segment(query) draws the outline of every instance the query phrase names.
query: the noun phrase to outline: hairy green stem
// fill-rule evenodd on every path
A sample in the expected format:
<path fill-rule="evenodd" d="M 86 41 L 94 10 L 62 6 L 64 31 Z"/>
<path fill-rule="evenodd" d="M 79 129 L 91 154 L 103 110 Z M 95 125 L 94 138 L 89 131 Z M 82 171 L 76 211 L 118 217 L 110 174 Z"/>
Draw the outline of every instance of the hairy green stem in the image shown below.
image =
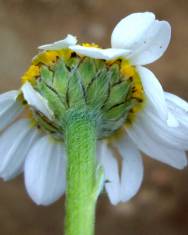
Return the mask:
<path fill-rule="evenodd" d="M 65 232 L 65 235 L 94 235 L 95 215 L 95 211 L 97 196 L 98 196 L 96 184 L 96 125 L 90 116 L 85 113 L 72 113 L 67 119 L 65 135 L 66 148 L 68 161 L 67 174 L 66 204 Z"/>

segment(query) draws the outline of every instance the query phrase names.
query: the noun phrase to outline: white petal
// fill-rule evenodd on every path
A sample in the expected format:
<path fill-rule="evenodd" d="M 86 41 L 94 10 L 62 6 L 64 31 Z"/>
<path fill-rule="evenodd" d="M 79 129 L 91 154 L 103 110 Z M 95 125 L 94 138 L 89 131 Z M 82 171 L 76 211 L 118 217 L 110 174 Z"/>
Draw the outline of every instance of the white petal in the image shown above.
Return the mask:
<path fill-rule="evenodd" d="M 112 204 L 115 205 L 120 201 L 120 182 L 118 169 L 118 165 L 117 161 L 113 156 L 112 152 L 109 148 L 105 142 L 101 145 L 100 157 L 99 155 L 99 160 L 104 170 L 105 178 L 106 181 L 105 186 L 107 193 Z"/>
<path fill-rule="evenodd" d="M 52 203 L 58 199 L 62 196 L 65 190 L 66 178 L 65 180 L 66 170 L 66 166 L 64 149 L 61 143 L 57 143 L 52 140 L 47 135 L 38 141 L 33 147 L 30 151 L 26 160 L 24 170 L 26 188 L 28 193 L 33 200 L 35 202 L 40 205 L 48 205 Z"/>
<path fill-rule="evenodd" d="M 170 127 L 178 127 L 179 126 L 179 122 L 178 121 L 173 114 L 169 111 L 168 114 L 167 125 Z"/>
<path fill-rule="evenodd" d="M 160 58 L 166 50 L 169 44 L 171 36 L 171 28 L 168 22 L 155 20 L 155 15 L 149 11 L 144 13 L 134 13 L 126 17 L 119 22 L 112 33 L 111 42 L 113 48 L 119 48 L 130 49 L 131 51 L 127 58 L 131 60 L 132 64 L 139 65 L 143 65 L 151 63 L 156 60 Z"/>
<path fill-rule="evenodd" d="M 167 104 L 169 110 L 169 114 L 174 117 L 174 118 L 179 124 L 178 128 L 180 132 L 184 133 L 186 137 L 187 135 L 188 137 L 188 102 L 187 102 L 179 97 L 170 93 L 165 92 L 165 96 Z"/>
<path fill-rule="evenodd" d="M 10 124 L 11 124 L 12 121 L 17 118 L 20 113 L 21 113 L 23 109 L 20 103 L 16 101 L 16 99 L 18 95 L 18 91 L 10 91 L 5 93 L 4 93 L 0 95 L 0 131 L 1 131 Z"/>
<path fill-rule="evenodd" d="M 57 50 L 65 48 L 67 48 L 72 45 L 74 45 L 78 42 L 77 41 L 76 37 L 69 34 L 65 39 L 61 40 L 55 42 L 50 44 L 46 44 L 38 47 L 38 49 L 45 50 Z"/>
<path fill-rule="evenodd" d="M 50 109 L 48 105 L 48 101 L 43 97 L 36 91 L 35 90 L 29 82 L 26 82 L 22 87 L 21 89 L 23 93 L 24 97 L 28 104 L 42 113 L 49 119 L 52 120 L 53 118 L 53 113 L 51 109 Z"/>
<path fill-rule="evenodd" d="M 18 121 L 6 130 L 0 137 L 0 176 L 6 180 L 10 179 L 16 176 L 21 170 L 23 166 L 24 161 L 29 150 L 33 143 L 38 139 L 39 135 L 38 131 L 36 129 L 32 128 L 31 129 L 31 125 L 30 121 L 25 119 L 26 120 L 22 120 Z"/>
<path fill-rule="evenodd" d="M 130 127 L 125 129 L 126 130 L 128 134 L 136 145 L 138 146 L 138 148 L 151 157 L 178 169 L 183 169 L 187 164 L 187 160 L 185 152 L 181 150 L 176 150 L 178 149 L 168 147 L 162 144 L 157 142 L 157 139 L 154 139 L 152 135 L 151 137 L 151 132 L 147 132 L 149 131 L 145 129 L 145 126 L 142 119 L 138 117 L 136 122 Z"/>
<path fill-rule="evenodd" d="M 103 49 L 91 47 L 86 47 L 78 45 L 74 46 L 71 46 L 70 49 L 71 49 L 77 53 L 81 55 L 82 55 L 97 59 L 111 60 L 119 57 L 128 55 L 129 54 L 129 50 L 123 49 L 112 49 L 114 48 Z"/>
<path fill-rule="evenodd" d="M 167 147 L 174 148 L 181 150 L 188 150 L 188 128 L 186 129 L 182 129 L 178 126 L 174 126 L 174 127 L 168 125 L 167 122 L 162 120 L 156 116 L 156 115 L 146 108 L 144 109 L 142 113 L 138 114 L 140 115 L 140 121 L 142 122 L 142 126 L 153 138 L 154 139 L 160 143 L 167 146 Z"/>
<path fill-rule="evenodd" d="M 143 36 L 147 31 L 150 26 L 151 26 L 155 19 L 155 15 L 153 13 L 149 12 L 145 12 L 143 13 L 134 13 L 129 15 L 123 19 L 117 24 L 112 33 L 111 39 L 111 43 L 113 48 L 121 48 L 132 49 L 138 46 L 139 43 Z"/>
<path fill-rule="evenodd" d="M 165 97 L 167 100 L 168 101 L 171 103 L 172 103 L 177 106 L 175 107 L 178 108 L 185 112 L 186 113 L 188 113 L 188 102 L 177 96 L 173 94 L 166 92 L 165 93 Z"/>
<path fill-rule="evenodd" d="M 126 201 L 130 200 L 138 191 L 141 185 L 143 178 L 143 163 L 141 155 L 139 151 L 130 138 L 127 135 L 117 142 L 118 149 L 123 159 L 122 166 L 121 182 L 120 195 L 121 201 L 125 202 Z"/>
<path fill-rule="evenodd" d="M 163 120 L 166 120 L 167 122 L 168 116 L 168 111 L 165 99 L 164 94 L 162 87 L 160 83 L 153 73 L 148 69 L 144 67 L 139 66 L 138 65 L 137 70 L 140 76 L 144 90 L 145 93 L 147 98 L 147 106 L 152 109 L 150 110 L 154 112 Z"/>
<path fill-rule="evenodd" d="M 155 61 L 161 57 L 167 49 L 168 46 L 170 42 L 171 36 L 171 27 L 169 23 L 165 21 L 158 21 L 156 20 L 150 27 L 146 33 L 145 34 L 143 38 L 140 42 L 140 44 L 138 48 L 134 48 L 134 49 L 128 58 L 134 65 L 144 65 L 149 64 Z"/>

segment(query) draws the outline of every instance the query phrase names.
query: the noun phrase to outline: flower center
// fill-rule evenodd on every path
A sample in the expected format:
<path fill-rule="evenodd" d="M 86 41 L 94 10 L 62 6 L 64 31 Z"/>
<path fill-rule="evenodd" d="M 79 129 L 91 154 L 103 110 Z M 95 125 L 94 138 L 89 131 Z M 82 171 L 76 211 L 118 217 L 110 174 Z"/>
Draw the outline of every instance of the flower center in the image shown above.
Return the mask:
<path fill-rule="evenodd" d="M 88 112 L 96 122 L 98 134 L 98 138 L 103 138 L 111 135 L 118 131 L 123 125 L 131 125 L 135 118 L 137 113 L 142 109 L 145 99 L 143 89 L 140 78 L 134 66 L 131 65 L 127 60 L 120 58 L 116 60 L 110 61 L 95 59 L 84 56 L 80 56 L 70 49 L 64 49 L 56 51 L 47 51 L 40 54 L 34 58 L 31 66 L 22 77 L 22 83 L 29 81 L 38 92 L 45 98 L 46 98 L 50 107 L 54 113 L 55 119 L 53 123 L 35 109 L 33 116 L 41 128 L 58 136 L 63 137 L 63 133 L 65 122 L 65 118 L 67 114 L 76 110 L 80 112 Z"/>

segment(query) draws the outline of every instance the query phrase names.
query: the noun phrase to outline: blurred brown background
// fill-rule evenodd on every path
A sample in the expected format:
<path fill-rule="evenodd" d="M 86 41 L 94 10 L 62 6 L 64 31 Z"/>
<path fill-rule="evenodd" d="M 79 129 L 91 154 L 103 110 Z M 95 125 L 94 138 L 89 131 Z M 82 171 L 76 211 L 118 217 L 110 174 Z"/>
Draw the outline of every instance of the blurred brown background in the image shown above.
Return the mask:
<path fill-rule="evenodd" d="M 1 76 L 0 83 L 0 92 L 12 89 L 18 88 L 20 83 L 19 79 L 30 63 L 31 59 L 37 52 L 37 46 L 44 43 L 62 39 L 68 32 L 77 35 L 80 41 L 95 42 L 109 48 L 111 31 L 118 21 L 128 14 L 138 11 L 154 11 L 158 18 L 170 21 L 173 29 L 172 43 L 164 57 L 150 66 L 162 83 L 164 88 L 181 96 L 188 100 L 188 19 L 188 1 L 184 0 L 110 0 L 11 0 L 0 0 L 0 72 Z M 96 235 L 115 235 L 184 235 L 188 234 L 188 169 L 178 171 L 145 157 L 145 176 L 141 191 L 128 203 L 112 207 L 104 194 L 99 200 L 97 212 Z M 63 230 L 64 198 L 49 207 L 39 207 L 34 204 L 27 195 L 24 188 L 22 177 L 7 183 L 0 181 L 0 235 L 61 235 Z"/>

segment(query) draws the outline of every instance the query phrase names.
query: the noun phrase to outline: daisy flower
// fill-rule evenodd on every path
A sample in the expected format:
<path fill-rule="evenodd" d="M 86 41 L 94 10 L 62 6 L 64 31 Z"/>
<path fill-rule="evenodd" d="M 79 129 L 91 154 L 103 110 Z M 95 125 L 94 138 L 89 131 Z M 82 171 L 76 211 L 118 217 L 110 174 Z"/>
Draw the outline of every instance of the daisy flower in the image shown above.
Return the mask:
<path fill-rule="evenodd" d="M 79 120 L 92 120 L 93 124 L 84 129 L 85 137 L 92 133 L 94 137 L 90 142 L 96 143 L 96 162 L 95 172 L 98 173 L 98 166 L 102 166 L 104 173 L 104 178 L 100 183 L 100 191 L 104 186 L 112 204 L 128 201 L 138 192 L 143 179 L 143 164 L 141 153 L 142 152 L 153 158 L 178 169 L 183 169 L 187 164 L 186 154 L 188 138 L 188 103 L 175 95 L 165 92 L 155 75 L 148 69 L 142 66 L 152 63 L 161 57 L 168 47 L 171 36 L 171 27 L 167 21 L 160 21 L 156 19 L 154 14 L 149 12 L 131 14 L 119 22 L 114 29 L 111 36 L 111 48 L 104 49 L 94 44 L 83 43 L 79 45 L 75 37 L 71 35 L 60 41 L 45 45 L 39 47 L 40 53 L 34 57 L 31 65 L 22 78 L 22 88 L 18 91 L 11 91 L 0 95 L 0 128 L 2 132 L 0 139 L 0 176 L 8 180 L 24 171 L 25 184 L 28 193 L 37 204 L 47 205 L 55 201 L 63 195 L 66 190 L 67 179 L 66 175 L 69 149 L 66 137 L 70 134 L 71 121 L 79 116 Z M 122 158 L 121 169 L 120 173 L 118 163 L 114 149 L 119 152 Z M 24 109 L 28 117 L 12 123 Z M 74 135 L 81 134 L 81 124 L 72 127 Z M 84 140 L 77 136 L 68 142 L 79 143 Z M 83 168 L 79 167 L 70 169 L 80 172 Z M 74 149 L 74 153 L 79 152 L 79 146 Z M 87 144 L 83 144 L 85 150 L 88 150 Z M 83 172 L 88 172 L 88 168 L 84 168 Z M 68 178 L 72 175 L 67 173 Z"/>

